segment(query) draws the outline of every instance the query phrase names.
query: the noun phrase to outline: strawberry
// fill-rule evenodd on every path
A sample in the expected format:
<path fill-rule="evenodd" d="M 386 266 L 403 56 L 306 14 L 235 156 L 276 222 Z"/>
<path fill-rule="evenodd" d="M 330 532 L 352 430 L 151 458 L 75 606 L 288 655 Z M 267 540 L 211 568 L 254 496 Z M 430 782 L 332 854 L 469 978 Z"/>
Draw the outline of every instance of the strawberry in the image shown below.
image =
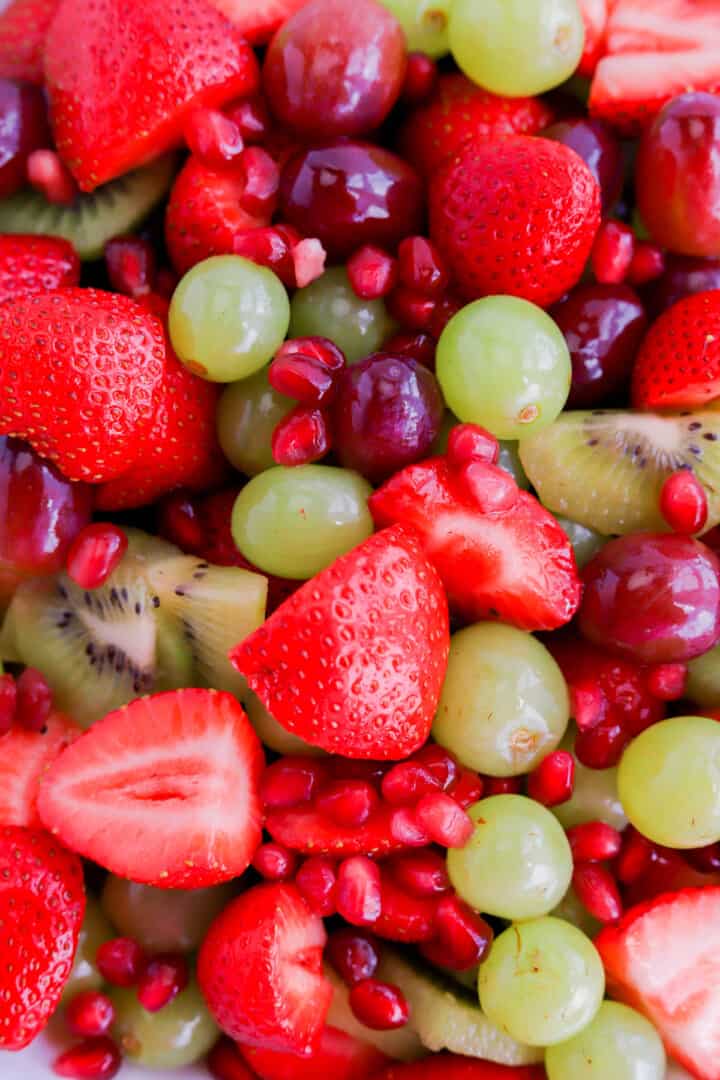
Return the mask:
<path fill-rule="evenodd" d="M 618 924 L 605 928 L 595 940 L 604 964 L 609 992 L 642 1012 L 655 1024 L 669 1052 L 699 1080 L 720 1080 L 720 890 L 720 886 L 668 893 L 630 909 Z"/>
<path fill-rule="evenodd" d="M 46 36 L 61 0 L 11 0 L 0 15 L 0 77 L 19 80 L 42 85 L 44 78 L 43 60 Z"/>
<path fill-rule="evenodd" d="M 373 1076 L 371 1080 L 545 1080 L 545 1073 L 542 1066 L 506 1066 L 487 1061 L 464 1057 L 448 1053 L 435 1054 L 417 1062 L 392 1065 Z"/>
<path fill-rule="evenodd" d="M 73 246 L 66 240 L 59 237 L 27 235 L 0 235 L 0 302 L 20 293 L 49 291 L 60 287 L 77 285 L 80 277 L 80 263 Z"/>
<path fill-rule="evenodd" d="M 306 855 L 326 854 L 339 857 L 346 857 L 354 854 L 385 855 L 403 849 L 404 845 L 391 836 L 390 823 L 395 808 L 381 802 L 362 826 L 346 826 L 340 825 L 318 811 L 312 802 L 286 809 L 269 810 L 264 826 L 275 841 Z"/>
<path fill-rule="evenodd" d="M 213 4 L 243 35 L 253 45 L 266 43 L 275 31 L 296 11 L 304 4 L 307 0 L 212 0 Z"/>
<path fill-rule="evenodd" d="M 229 904 L 211 925 L 198 956 L 197 977 L 207 1005 L 221 1029 L 244 1045 L 308 1056 L 319 1045 L 333 992 L 331 984 L 322 972 L 322 952 L 327 938 L 321 917 L 313 915 L 294 884 L 274 883 L 254 886 Z"/>
<path fill-rule="evenodd" d="M 212 255 L 233 253 L 235 237 L 252 229 L 270 225 L 270 216 L 262 213 L 252 213 L 240 206 L 245 186 L 244 178 L 237 166 L 224 169 L 211 169 L 195 157 L 190 157 L 176 179 L 170 194 L 166 212 L 165 233 L 166 243 L 173 265 L 178 273 L 184 273 L 197 263 Z"/>
<path fill-rule="evenodd" d="M 373 1045 L 328 1024 L 323 1028 L 317 1048 L 309 1057 L 300 1057 L 289 1052 L 254 1047 L 240 1047 L 240 1053 L 261 1080 L 352 1080 L 366 1080 L 392 1060 Z"/>
<path fill-rule="evenodd" d="M 28 1045 L 45 1026 L 57 1007 L 72 966 L 85 907 L 82 866 L 78 857 L 66 851 L 45 831 L 5 825 L 0 830 L 0 923 L 2 927 L 3 959 L 0 968 L 0 1050 L 19 1050 Z"/>
<path fill-rule="evenodd" d="M 548 307 L 579 281 L 600 222 L 600 189 L 590 170 L 575 152 L 561 144 L 540 138 L 520 135 L 468 143 L 431 176 L 429 192 L 430 235 L 446 259 L 463 295 L 469 299 L 488 294 L 511 294 Z"/>
<path fill-rule="evenodd" d="M 90 0 L 63 0 L 46 41 L 45 68 L 51 116 L 58 151 L 83 190 L 90 191 L 181 142 L 185 118 L 196 105 L 218 107 L 233 99 L 250 94 L 258 87 L 259 71 L 255 56 L 240 34 L 207 0 Z"/>
<path fill-rule="evenodd" d="M 161 323 L 128 297 L 96 290 L 71 288 L 52 292 L 16 296 L 0 305 L 0 434 L 14 434 L 29 441 L 40 455 L 54 461 L 68 479 L 103 482 L 124 472 L 140 458 L 141 442 L 155 420 L 166 371 L 166 347 Z"/>
<path fill-rule="evenodd" d="M 607 28 L 607 52 L 612 55 L 638 52 L 667 53 L 716 48 L 720 40 L 720 8 L 715 0 L 615 0 L 610 6 Z"/>
<path fill-rule="evenodd" d="M 706 405 L 720 395 L 720 289 L 684 297 L 666 310 L 650 328 L 643 341 L 635 362 L 632 384 L 632 400 L 635 407 L 646 409 L 666 408 L 683 409 Z"/>
<path fill-rule="evenodd" d="M 143 698 L 107 715 L 65 750 L 50 768 L 41 787 L 38 809 L 44 824 L 70 847 L 120 876 L 166 888 L 196 888 L 239 876 L 247 867 L 261 836 L 261 811 L 258 788 L 263 761 L 262 748 L 239 703 L 228 693 L 188 688 Z"/>
<path fill-rule="evenodd" d="M 535 134 L 552 122 L 553 115 L 546 102 L 534 97 L 507 98 L 495 95 L 473 83 L 460 73 L 441 74 L 431 96 L 411 112 L 400 133 L 401 152 L 418 171 L 427 176 L 449 157 L 457 152 L 466 142 L 487 136 L 494 137 L 513 134 Z"/>
<path fill-rule="evenodd" d="M 437 573 L 427 561 L 416 538 L 400 526 L 376 534 L 311 579 L 280 606 L 260 628 L 235 648 L 229 657 L 276 720 L 309 743 L 351 758 L 397 759 L 405 757 L 427 740 L 447 665 L 449 642 L 447 602 Z"/>
<path fill-rule="evenodd" d="M 16 726 L 0 738 L 0 825 L 13 825 L 41 828 L 42 824 L 37 811 L 37 801 L 41 780 L 49 767 L 64 749 L 80 736 L 81 730 L 62 714 L 54 712 L 49 716 L 44 732 L 32 732 Z"/>
<path fill-rule="evenodd" d="M 606 49 L 606 36 L 608 17 L 608 0 L 580 0 L 580 5 L 585 27 L 585 41 L 583 54 L 578 66 L 577 73 L 588 77 L 592 75 Z"/>
<path fill-rule="evenodd" d="M 474 461 L 470 467 L 454 468 L 444 456 L 409 466 L 393 476 L 369 498 L 368 503 L 376 524 L 381 527 L 400 521 L 417 529 L 425 554 L 439 572 L 452 610 L 467 622 L 494 617 L 527 630 L 553 629 L 569 621 L 580 602 L 580 584 L 572 548 L 564 531 L 532 495 L 518 489 L 507 473 L 493 465 Z M 483 508 L 499 484 L 509 500 L 500 510 Z"/>

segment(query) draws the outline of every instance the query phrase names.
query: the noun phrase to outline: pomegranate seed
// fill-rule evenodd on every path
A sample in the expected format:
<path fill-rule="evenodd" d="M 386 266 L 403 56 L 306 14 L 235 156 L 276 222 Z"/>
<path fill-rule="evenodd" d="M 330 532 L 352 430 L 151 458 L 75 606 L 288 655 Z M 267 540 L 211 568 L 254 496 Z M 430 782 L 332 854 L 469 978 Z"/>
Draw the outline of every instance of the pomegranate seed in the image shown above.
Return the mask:
<path fill-rule="evenodd" d="M 575 866 L 572 883 L 579 900 L 591 915 L 603 923 L 615 921 L 622 915 L 622 903 L 615 879 L 607 868 L 596 863 L 583 863 Z"/>
<path fill-rule="evenodd" d="M 717 873 L 720 869 L 720 843 L 716 842 L 703 847 L 684 851 L 683 854 L 689 863 L 701 872 L 706 873 Z"/>
<path fill-rule="evenodd" d="M 166 300 L 170 300 L 179 282 L 179 277 L 172 269 L 165 267 L 161 267 L 157 273 L 155 283 L 155 292 Z"/>
<path fill-rule="evenodd" d="M 15 680 L 11 674 L 3 674 L 0 678 L 0 736 L 11 730 L 16 713 L 17 699 L 17 688 Z"/>
<path fill-rule="evenodd" d="M 324 271 L 327 258 L 327 253 L 320 240 L 316 238 L 304 238 L 292 247 L 291 251 L 294 271 L 295 285 L 299 288 L 304 288 L 322 275 Z"/>
<path fill-rule="evenodd" d="M 624 281 L 629 271 L 633 258 L 635 243 L 635 235 L 630 227 L 619 221 L 607 220 L 601 224 L 596 236 L 591 256 L 592 270 L 598 282 L 604 284 L 618 284 Z"/>
<path fill-rule="evenodd" d="M 461 310 L 464 305 L 463 301 L 453 296 L 445 295 L 438 299 L 430 319 L 428 329 L 434 338 L 439 339 L 443 331 L 451 318 Z"/>
<path fill-rule="evenodd" d="M 273 458 L 277 464 L 289 467 L 312 463 L 323 457 L 330 450 L 330 438 L 324 414 L 317 408 L 299 405 L 292 410 L 276 426 L 273 432 L 271 444 Z"/>
<path fill-rule="evenodd" d="M 139 237 L 119 237 L 107 242 L 105 249 L 105 258 L 110 284 L 114 290 L 134 298 L 146 295 L 152 291 L 155 278 L 155 253 L 149 242 Z"/>
<path fill-rule="evenodd" d="M 519 794 L 522 789 L 522 783 L 520 777 L 485 777 L 483 781 L 484 786 L 483 792 L 486 797 L 493 795 L 508 794 Z"/>
<path fill-rule="evenodd" d="M 655 848 L 654 844 L 633 828 L 629 826 L 623 834 L 621 850 L 615 864 L 615 871 L 620 882 L 626 885 L 632 884 L 643 876 L 652 863 Z"/>
<path fill-rule="evenodd" d="M 643 285 L 661 276 L 665 268 L 665 259 L 664 254 L 660 248 L 646 241 L 636 241 L 635 248 L 629 269 L 627 277 L 631 284 L 638 286 Z"/>
<path fill-rule="evenodd" d="M 389 830 L 393 839 L 402 844 L 409 847 L 424 847 L 430 843 L 430 839 L 417 821 L 413 810 L 403 807 L 395 810 L 390 820 Z"/>
<path fill-rule="evenodd" d="M 233 240 L 233 252 L 258 264 L 272 269 L 287 287 L 294 287 L 296 283 L 291 243 L 278 227 L 261 227 L 236 235 Z"/>
<path fill-rule="evenodd" d="M 162 502 L 159 511 L 158 530 L 160 534 L 178 546 L 186 553 L 199 554 L 205 547 L 207 539 L 205 529 L 198 516 L 195 503 L 191 497 L 180 492 L 169 494 Z"/>
<path fill-rule="evenodd" d="M 260 792 L 263 803 L 269 809 L 288 809 L 309 801 L 324 778 L 324 770 L 315 759 L 299 756 L 288 756 L 280 759 L 266 768 L 261 781 Z"/>
<path fill-rule="evenodd" d="M 26 668 L 18 677 L 16 681 L 16 707 L 15 714 L 21 725 L 31 731 L 40 732 L 44 730 L 52 708 L 52 692 L 44 676 L 36 668 Z"/>
<path fill-rule="evenodd" d="M 627 743 L 629 736 L 621 724 L 612 719 L 602 721 L 589 730 L 579 731 L 575 739 L 574 750 L 575 755 L 580 762 L 589 768 L 600 769 L 611 767 L 617 764 Z"/>
<path fill-rule="evenodd" d="M 72 205 L 80 191 L 72 175 L 59 156 L 54 150 L 46 149 L 39 149 L 32 152 L 27 158 L 26 171 L 29 184 L 43 195 L 48 202 L 59 205 Z"/>
<path fill-rule="evenodd" d="M 449 848 L 462 848 L 469 841 L 474 829 L 473 821 L 466 812 L 449 794 L 438 792 L 423 796 L 415 808 L 415 816 L 421 828 L 425 831 L 432 841 Z"/>
<path fill-rule="evenodd" d="M 188 964 L 184 956 L 171 954 L 154 956 L 146 965 L 139 979 L 137 990 L 137 997 L 143 1008 L 149 1012 L 158 1012 L 173 1000 L 186 988 L 189 978 Z"/>
<path fill-rule="evenodd" d="M 241 153 L 240 162 L 243 174 L 244 185 L 240 201 L 241 207 L 249 213 L 255 215 L 265 214 L 270 215 L 274 212 L 279 183 L 279 169 L 272 156 L 259 146 L 249 146 Z"/>
<path fill-rule="evenodd" d="M 651 668 L 648 674 L 647 681 L 647 688 L 653 696 L 663 701 L 674 701 L 683 697 L 687 681 L 688 669 L 686 663 L 675 663 L 659 664 Z"/>
<path fill-rule="evenodd" d="M 469 423 L 455 425 L 451 430 L 448 438 L 447 453 L 448 463 L 454 467 L 460 467 L 472 461 L 481 461 L 494 466 L 498 462 L 500 448 L 498 440 L 485 429 L 478 425 Z"/>
<path fill-rule="evenodd" d="M 105 980 L 112 985 L 123 987 L 131 987 L 137 983 L 145 966 L 146 958 L 143 950 L 135 940 L 125 937 L 118 937 L 103 943 L 97 950 L 96 960 L 99 971 Z"/>
<path fill-rule="evenodd" d="M 402 326 L 417 331 L 427 331 L 430 327 L 431 320 L 437 303 L 437 299 L 399 285 L 386 296 L 386 305 L 389 312 Z"/>
<path fill-rule="evenodd" d="M 85 590 L 91 590 L 101 587 L 119 564 L 128 546 L 127 536 L 122 529 L 109 523 L 95 523 L 87 526 L 77 535 L 69 550 L 66 563 L 67 573 L 78 586 Z"/>
<path fill-rule="evenodd" d="M 227 1037 L 223 1036 L 215 1045 L 208 1055 L 205 1063 L 210 1074 L 217 1080 L 256 1080 L 256 1074 L 251 1071 L 242 1057 L 235 1043 Z"/>
<path fill-rule="evenodd" d="M 343 860 L 338 868 L 337 887 L 337 911 L 352 925 L 371 925 L 376 922 L 381 912 L 381 889 L 380 872 L 376 863 L 366 855 L 356 855 Z"/>
<path fill-rule="evenodd" d="M 115 1011 L 112 1001 L 104 994 L 95 990 L 87 990 L 80 992 L 73 997 L 68 1004 L 65 1011 L 65 1020 L 70 1031 L 75 1035 L 83 1037 L 98 1037 L 108 1033 L 115 1019 Z"/>
<path fill-rule="evenodd" d="M 448 285 L 449 277 L 440 253 L 430 240 L 423 236 L 411 236 L 401 240 L 398 249 L 398 273 L 400 284 L 412 292 L 425 296 L 435 297 L 444 292 Z"/>
<path fill-rule="evenodd" d="M 414 805 L 423 795 L 441 790 L 442 783 L 426 766 L 414 759 L 396 764 L 383 777 L 381 788 L 384 800 L 394 806 L 407 806 Z"/>
<path fill-rule="evenodd" d="M 460 775 L 462 770 L 452 755 L 444 748 L 434 743 L 428 743 L 413 755 L 412 760 L 421 764 L 438 780 L 443 790 L 448 790 Z"/>
<path fill-rule="evenodd" d="M 409 1018 L 409 1006 L 401 988 L 369 977 L 354 985 L 350 990 L 349 1003 L 355 1017 L 367 1027 L 376 1030 L 390 1030 L 405 1026 Z"/>
<path fill-rule="evenodd" d="M 408 54 L 405 75 L 401 93 L 402 100 L 409 105 L 416 105 L 427 99 L 433 90 L 438 74 L 436 63 L 426 54 L 422 52 L 412 52 Z"/>
<path fill-rule="evenodd" d="M 350 284 L 355 294 L 362 299 L 373 300 L 386 296 L 395 286 L 397 278 L 397 262 L 387 251 L 373 245 L 363 245 L 347 260 L 347 272 Z"/>
<path fill-rule="evenodd" d="M 255 869 L 263 878 L 273 881 L 288 880 L 295 875 L 298 864 L 297 854 L 281 844 L 273 842 L 268 842 L 259 846 L 256 850 L 251 863 Z"/>
<path fill-rule="evenodd" d="M 368 782 L 361 780 L 338 780 L 329 784 L 321 790 L 316 799 L 316 809 L 324 816 L 341 826 L 348 827 L 358 827 L 364 824 L 378 805 L 380 800 L 376 791 Z"/>
<path fill-rule="evenodd" d="M 211 168 L 221 168 L 238 157 L 244 151 L 244 142 L 239 126 L 232 118 L 213 108 L 199 107 L 191 111 L 185 123 L 184 137 L 190 151 Z"/>
<path fill-rule="evenodd" d="M 337 909 L 337 876 L 334 862 L 325 856 L 311 856 L 302 863 L 295 877 L 295 883 L 308 905 L 314 913 L 322 917 L 326 917 L 335 913 Z"/>
<path fill-rule="evenodd" d="M 278 392 L 304 403 L 318 404 L 330 395 L 337 375 L 344 368 L 346 361 L 343 352 L 329 339 L 317 336 L 287 340 L 278 350 L 269 369 L 269 381 Z"/>
<path fill-rule="evenodd" d="M 474 460 L 465 463 L 455 470 L 455 476 L 477 508 L 483 513 L 503 512 L 511 509 L 518 500 L 519 489 L 513 477 L 504 470 L 480 460 Z"/>
<path fill-rule="evenodd" d="M 596 726 L 605 718 L 607 710 L 607 702 L 604 693 L 596 683 L 583 683 L 578 680 L 569 688 L 570 695 L 571 713 L 580 731 L 590 730 Z"/>
<path fill-rule="evenodd" d="M 489 924 L 466 903 L 453 893 L 442 897 L 438 903 L 435 918 L 435 927 L 438 943 L 445 951 L 445 966 L 460 971 L 466 970 L 480 963 L 487 954 L 493 939 L 493 931 Z"/>
<path fill-rule="evenodd" d="M 608 824 L 600 821 L 592 821 L 571 827 L 567 830 L 567 834 L 574 860 L 578 862 L 588 862 L 605 861 L 615 858 L 620 852 L 622 845 L 622 836 L 620 832 Z"/>
<path fill-rule="evenodd" d="M 398 333 L 392 336 L 383 346 L 384 351 L 392 354 L 410 357 L 431 370 L 435 369 L 436 342 L 432 336 L 422 331 L 414 332 L 407 331 Z"/>
<path fill-rule="evenodd" d="M 346 984 L 352 986 L 361 981 L 373 977 L 380 962 L 380 951 L 378 943 L 373 937 L 358 931 L 346 928 L 331 933 L 326 947 L 328 960 Z"/>
<path fill-rule="evenodd" d="M 106 1036 L 87 1040 L 60 1054 L 53 1063 L 52 1068 L 56 1075 L 74 1080 L 109 1080 L 117 1074 L 122 1063 L 122 1057 L 115 1043 Z"/>
<path fill-rule="evenodd" d="M 680 469 L 668 476 L 662 486 L 660 497 L 660 511 L 667 524 L 674 532 L 685 535 L 696 533 L 703 529 L 707 520 L 708 510 L 707 496 L 704 488 L 695 475 L 690 469 Z"/>
<path fill-rule="evenodd" d="M 435 936 L 435 919 L 438 897 L 418 897 L 404 890 L 397 882 L 390 866 L 384 861 L 381 865 L 381 883 L 382 913 L 373 928 L 374 933 L 383 938 L 408 943 L 417 943 L 429 940 Z"/>
<path fill-rule="evenodd" d="M 430 897 L 440 895 L 449 891 L 451 887 L 445 860 L 438 852 L 430 849 L 424 851 L 411 852 L 399 856 L 392 861 L 391 868 L 396 881 L 406 892 L 419 897 Z"/>
<path fill-rule="evenodd" d="M 555 806 L 567 801 L 572 795 L 574 783 L 575 760 L 570 752 L 558 750 L 546 755 L 533 772 L 529 774 L 527 782 L 527 792 L 530 797 L 548 807 Z"/>
<path fill-rule="evenodd" d="M 457 779 L 448 787 L 448 793 L 465 811 L 482 797 L 484 789 L 484 781 L 478 774 L 469 769 L 462 768 L 459 772 Z"/>
<path fill-rule="evenodd" d="M 225 108 L 225 115 L 237 126 L 244 141 L 249 144 L 263 142 L 271 126 L 270 116 L 262 96 L 256 96 L 232 103 Z"/>

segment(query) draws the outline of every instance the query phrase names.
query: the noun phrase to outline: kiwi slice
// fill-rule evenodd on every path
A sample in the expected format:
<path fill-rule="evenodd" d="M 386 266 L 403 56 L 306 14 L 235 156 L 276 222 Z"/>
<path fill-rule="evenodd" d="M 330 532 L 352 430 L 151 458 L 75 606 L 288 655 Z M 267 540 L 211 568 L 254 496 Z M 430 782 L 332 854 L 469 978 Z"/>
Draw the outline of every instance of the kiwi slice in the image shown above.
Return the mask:
<path fill-rule="evenodd" d="M 70 206 L 51 204 L 38 192 L 27 189 L 8 199 L 0 201 L 0 233 L 23 233 L 61 236 L 72 242 L 81 260 L 91 260 L 101 257 L 107 242 L 114 237 L 133 231 L 143 220 L 169 189 L 175 170 L 175 159 L 173 155 L 166 155 L 147 165 L 98 188 L 91 193 L 81 193 Z"/>
<path fill-rule="evenodd" d="M 671 414 L 600 410 L 563 412 L 553 424 L 521 442 L 519 450 L 523 467 L 546 508 L 605 535 L 668 530 L 659 510 L 660 490 L 667 475 L 680 468 L 691 468 L 705 488 L 708 501 L 708 529 L 720 523 L 720 412 L 709 410 Z"/>

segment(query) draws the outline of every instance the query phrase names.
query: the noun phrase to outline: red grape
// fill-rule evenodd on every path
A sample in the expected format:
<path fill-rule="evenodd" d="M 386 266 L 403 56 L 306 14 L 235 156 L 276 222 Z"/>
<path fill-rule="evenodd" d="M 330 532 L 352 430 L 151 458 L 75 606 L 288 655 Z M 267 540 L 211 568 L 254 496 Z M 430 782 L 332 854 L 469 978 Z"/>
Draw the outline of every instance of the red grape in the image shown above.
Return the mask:
<path fill-rule="evenodd" d="M 40 88 L 26 84 L 20 85 L 7 79 L 0 79 L 0 198 L 7 198 L 23 187 L 26 181 L 26 163 L 31 151 L 51 145 L 45 100 Z"/>
<path fill-rule="evenodd" d="M 576 152 L 586 163 L 598 182 L 601 190 L 603 212 L 607 213 L 617 201 L 622 191 L 624 171 L 622 151 L 617 140 L 608 127 L 600 120 L 582 117 L 562 120 L 550 126 L 541 134 L 545 137 L 564 144 Z"/>
<path fill-rule="evenodd" d="M 655 318 L 679 300 L 690 295 L 720 288 L 720 257 L 708 258 L 668 254 L 666 258 L 665 270 L 650 289 L 644 291 L 650 313 Z"/>

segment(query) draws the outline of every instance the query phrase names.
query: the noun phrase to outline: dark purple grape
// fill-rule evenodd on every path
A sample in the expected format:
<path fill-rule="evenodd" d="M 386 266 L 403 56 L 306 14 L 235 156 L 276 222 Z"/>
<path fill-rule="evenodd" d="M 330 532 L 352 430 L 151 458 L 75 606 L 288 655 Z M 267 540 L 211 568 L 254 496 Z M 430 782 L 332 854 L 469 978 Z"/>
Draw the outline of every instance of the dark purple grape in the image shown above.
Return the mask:
<path fill-rule="evenodd" d="M 444 409 L 442 395 L 434 375 L 424 366 L 411 358 L 390 353 L 377 353 L 345 369 L 340 379 L 332 413 L 334 448 L 342 464 L 359 472 L 375 483 L 426 455 L 439 431 Z"/>
<path fill-rule="evenodd" d="M 622 153 L 619 143 L 609 128 L 601 120 L 579 117 L 560 121 L 547 128 L 543 133 L 544 137 L 560 142 L 574 150 L 586 163 L 600 185 L 602 196 L 602 209 L 605 214 L 614 206 L 622 190 L 624 174 L 624 166 Z"/>
<path fill-rule="evenodd" d="M 24 186 L 26 179 L 26 163 L 30 152 L 52 145 L 45 100 L 40 89 L 27 83 L 21 85 L 10 80 L 0 79 L 0 198 L 7 198 Z"/>
<path fill-rule="evenodd" d="M 646 291 L 648 309 L 655 318 L 677 301 L 689 295 L 710 290 L 720 289 L 720 257 L 705 257 L 668 254 L 666 258 L 665 271 Z"/>
<path fill-rule="evenodd" d="M 571 408 L 588 408 L 601 404 L 611 395 L 624 388 L 629 381 L 635 356 L 648 324 L 641 300 L 630 287 L 623 285 L 583 284 L 573 289 L 570 294 L 551 309 L 550 313 L 564 334 L 570 352 L 572 364 L 572 383 L 567 405 Z"/>

